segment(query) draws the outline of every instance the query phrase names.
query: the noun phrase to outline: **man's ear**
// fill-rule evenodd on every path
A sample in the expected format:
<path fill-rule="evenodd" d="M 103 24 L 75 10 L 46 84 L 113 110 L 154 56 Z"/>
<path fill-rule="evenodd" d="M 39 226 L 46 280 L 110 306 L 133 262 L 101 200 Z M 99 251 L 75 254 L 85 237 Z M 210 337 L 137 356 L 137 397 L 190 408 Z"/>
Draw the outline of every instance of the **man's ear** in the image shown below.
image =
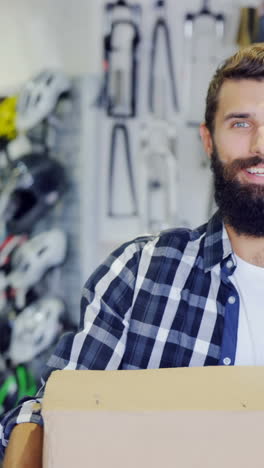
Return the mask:
<path fill-rule="evenodd" d="M 205 151 L 208 157 L 210 158 L 213 151 L 213 143 L 210 131 L 209 130 L 205 124 L 206 123 L 202 123 L 200 126 L 200 136 L 202 140 Z"/>

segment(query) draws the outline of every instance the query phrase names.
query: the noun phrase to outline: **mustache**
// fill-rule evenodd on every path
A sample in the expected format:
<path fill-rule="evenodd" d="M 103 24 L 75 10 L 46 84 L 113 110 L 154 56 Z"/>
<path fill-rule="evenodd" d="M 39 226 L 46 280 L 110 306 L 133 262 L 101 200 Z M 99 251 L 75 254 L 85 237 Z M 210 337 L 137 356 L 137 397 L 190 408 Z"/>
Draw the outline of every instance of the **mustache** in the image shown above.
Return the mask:
<path fill-rule="evenodd" d="M 254 157 L 251 157 L 240 159 L 239 158 L 228 164 L 223 166 L 224 176 L 229 179 L 233 179 L 239 170 L 244 169 L 245 169 L 256 166 L 259 164 L 264 164 L 264 157 L 256 156 L 252 156 Z"/>

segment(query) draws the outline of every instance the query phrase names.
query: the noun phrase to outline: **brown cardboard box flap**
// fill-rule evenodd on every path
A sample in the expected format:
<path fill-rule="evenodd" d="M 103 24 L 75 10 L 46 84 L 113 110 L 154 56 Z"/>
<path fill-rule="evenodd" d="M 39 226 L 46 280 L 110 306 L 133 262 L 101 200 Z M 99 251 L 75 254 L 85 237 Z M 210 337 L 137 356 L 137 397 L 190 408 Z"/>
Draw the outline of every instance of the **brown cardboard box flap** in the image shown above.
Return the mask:
<path fill-rule="evenodd" d="M 251 367 L 241 366 L 229 367 L 219 366 L 217 367 L 187 368 L 148 370 L 122 371 L 57 371 L 52 374 L 47 383 L 43 406 L 43 411 L 52 410 L 123 410 L 127 411 L 144 410 L 239 410 L 264 410 L 264 367 Z"/>
<path fill-rule="evenodd" d="M 264 468 L 264 456 L 263 432 L 264 424 L 264 367 L 204 367 L 202 368 L 190 368 L 126 371 L 59 371 L 52 374 L 47 385 L 43 406 L 44 428 L 43 468 L 215 468 Z"/>

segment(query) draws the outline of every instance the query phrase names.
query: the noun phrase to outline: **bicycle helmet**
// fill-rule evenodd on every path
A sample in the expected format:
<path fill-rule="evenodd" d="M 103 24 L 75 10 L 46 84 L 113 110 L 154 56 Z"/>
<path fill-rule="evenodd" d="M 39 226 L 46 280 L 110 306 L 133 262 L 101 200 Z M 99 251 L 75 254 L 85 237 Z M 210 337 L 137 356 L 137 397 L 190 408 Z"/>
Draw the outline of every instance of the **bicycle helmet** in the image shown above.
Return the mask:
<path fill-rule="evenodd" d="M 0 270 L 4 271 L 8 273 L 9 272 L 10 264 L 11 257 L 17 247 L 21 245 L 27 240 L 27 236 L 25 235 L 19 234 L 21 235 L 10 235 L 6 237 L 4 241 L 0 244 Z M 0 284 L 1 286 L 1 282 L 0 280 Z M 1 291 L 1 287 L 0 285 L 0 289 Z"/>
<path fill-rule="evenodd" d="M 22 309 L 25 305 L 25 296 L 28 290 L 40 281 L 46 272 L 51 268 L 58 266 L 63 263 L 66 255 L 67 241 L 65 233 L 58 229 L 53 229 L 36 235 L 17 248 L 11 259 L 11 271 L 6 277 L 6 283 L 14 292 L 15 302 L 15 306 Z"/>
<path fill-rule="evenodd" d="M 11 235 L 4 240 L 0 246 L 0 324 L 1 322 L 1 317 L 8 316 L 9 310 L 8 304 L 10 299 L 9 294 L 10 291 L 9 290 L 7 282 L 7 276 L 10 271 L 11 265 L 11 261 L 12 255 L 18 246 L 22 245 L 27 239 L 27 236 L 23 235 Z M 1 342 L 0 344 L 0 353 L 1 351 Z M 11 297 L 12 300 L 12 294 Z"/>
<path fill-rule="evenodd" d="M 49 208 L 53 207 L 59 198 L 65 186 L 65 174 L 62 165 L 57 161 L 47 156 L 46 154 L 30 153 L 19 158 L 14 162 L 9 179 L 5 185 L 0 196 L 0 217 L 2 221 L 6 223 L 6 228 L 8 233 L 17 234 L 31 232 L 35 222 L 41 218 Z"/>
<path fill-rule="evenodd" d="M 0 100 L 0 147 L 1 149 L 7 145 L 11 140 L 15 139 L 17 135 L 16 122 L 16 116 L 17 96 L 9 96 L 11 97 L 6 97 Z"/>
<path fill-rule="evenodd" d="M 50 298 L 43 298 L 29 305 L 18 315 L 14 321 L 12 331 L 10 348 L 8 354 L 13 364 L 25 363 L 31 361 L 44 351 L 48 349 L 55 341 L 61 333 L 63 328 L 62 321 L 64 313 L 64 304 L 60 299 L 54 297 Z"/>
<path fill-rule="evenodd" d="M 6 412 L 14 408 L 17 404 L 20 399 L 25 396 L 31 396 L 35 395 L 37 389 L 35 379 L 26 367 L 22 365 L 18 365 L 15 369 L 7 369 L 0 372 L 0 417 Z"/>
<path fill-rule="evenodd" d="M 70 81 L 63 71 L 59 70 L 44 70 L 35 76 L 25 84 L 20 93 L 18 98 L 17 115 L 17 128 L 21 131 L 27 131 L 38 125 L 43 120 L 47 118 L 53 111 L 61 95 L 62 95 L 70 91 L 71 85 Z"/>

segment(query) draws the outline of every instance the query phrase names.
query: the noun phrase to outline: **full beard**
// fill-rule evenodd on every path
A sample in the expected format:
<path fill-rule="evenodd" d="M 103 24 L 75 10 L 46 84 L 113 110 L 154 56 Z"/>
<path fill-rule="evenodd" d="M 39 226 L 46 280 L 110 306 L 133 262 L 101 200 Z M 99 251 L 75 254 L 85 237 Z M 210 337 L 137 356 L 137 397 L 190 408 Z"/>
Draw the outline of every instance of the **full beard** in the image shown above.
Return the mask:
<path fill-rule="evenodd" d="M 263 158 L 256 156 L 245 159 L 237 159 L 231 163 L 225 165 L 220 159 L 215 144 L 211 159 L 211 167 L 214 176 L 215 198 L 216 203 L 219 208 L 220 215 L 225 223 L 229 225 L 240 235 L 242 234 L 255 237 L 260 237 L 264 236 L 264 185 L 251 183 L 241 183 L 237 178 L 238 172 L 242 169 L 252 167 L 264 162 Z"/>

